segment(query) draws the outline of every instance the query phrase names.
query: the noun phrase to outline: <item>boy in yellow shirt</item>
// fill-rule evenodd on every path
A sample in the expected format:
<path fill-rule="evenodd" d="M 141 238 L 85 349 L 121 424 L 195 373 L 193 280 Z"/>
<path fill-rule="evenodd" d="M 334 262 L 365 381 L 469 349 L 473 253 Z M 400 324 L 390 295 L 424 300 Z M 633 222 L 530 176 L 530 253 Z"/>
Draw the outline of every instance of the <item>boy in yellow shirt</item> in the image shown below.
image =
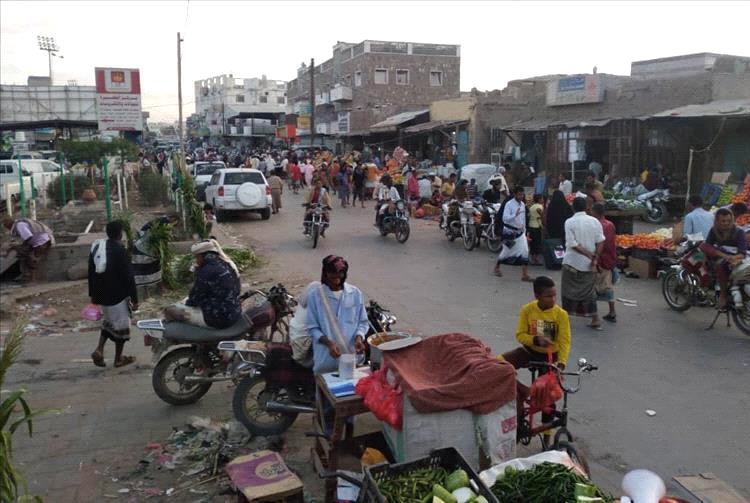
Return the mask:
<path fill-rule="evenodd" d="M 534 280 L 533 287 L 536 300 L 524 305 L 521 309 L 516 330 L 516 338 L 523 346 L 503 354 L 499 358 L 507 361 L 517 369 L 528 367 L 530 362 L 548 362 L 548 353 L 552 353 L 552 360 L 561 370 L 565 368 L 571 345 L 571 332 L 569 318 L 567 312 L 556 304 L 556 289 L 554 281 L 550 278 L 545 276 L 539 276 Z M 524 400 L 529 396 L 529 388 L 517 381 L 518 418 L 522 417 Z M 542 369 L 539 374 L 546 373 Z M 543 414 L 543 421 L 547 418 Z"/>

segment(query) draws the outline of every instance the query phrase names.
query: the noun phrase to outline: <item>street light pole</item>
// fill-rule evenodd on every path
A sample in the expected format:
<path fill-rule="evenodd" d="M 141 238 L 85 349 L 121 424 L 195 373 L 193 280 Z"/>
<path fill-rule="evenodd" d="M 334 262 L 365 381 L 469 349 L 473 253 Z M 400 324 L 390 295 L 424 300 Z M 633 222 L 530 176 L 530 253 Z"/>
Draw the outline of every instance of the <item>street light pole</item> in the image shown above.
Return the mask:
<path fill-rule="evenodd" d="M 180 150 L 180 159 L 181 167 L 185 158 L 184 147 L 183 124 L 182 101 L 181 74 L 181 43 L 183 40 L 180 35 L 180 32 L 177 32 L 177 60 L 178 82 L 178 92 L 179 122 L 178 124 L 179 128 Z"/>
<path fill-rule="evenodd" d="M 53 37 L 37 36 L 39 48 L 41 50 L 48 52 L 49 77 L 51 86 L 53 82 L 52 57 L 58 55 L 55 53 L 59 52 L 59 48 L 56 43 Z"/>

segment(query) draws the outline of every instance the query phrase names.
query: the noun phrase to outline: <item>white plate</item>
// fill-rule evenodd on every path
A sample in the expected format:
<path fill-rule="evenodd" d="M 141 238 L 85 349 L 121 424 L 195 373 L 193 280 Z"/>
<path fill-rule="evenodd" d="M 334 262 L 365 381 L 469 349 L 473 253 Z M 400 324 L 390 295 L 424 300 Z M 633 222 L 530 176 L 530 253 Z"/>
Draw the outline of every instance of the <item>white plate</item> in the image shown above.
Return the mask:
<path fill-rule="evenodd" d="M 418 336 L 413 337 L 398 339 L 394 340 L 383 343 L 377 346 L 381 351 L 389 351 L 401 349 L 415 345 L 422 341 L 422 338 Z"/>

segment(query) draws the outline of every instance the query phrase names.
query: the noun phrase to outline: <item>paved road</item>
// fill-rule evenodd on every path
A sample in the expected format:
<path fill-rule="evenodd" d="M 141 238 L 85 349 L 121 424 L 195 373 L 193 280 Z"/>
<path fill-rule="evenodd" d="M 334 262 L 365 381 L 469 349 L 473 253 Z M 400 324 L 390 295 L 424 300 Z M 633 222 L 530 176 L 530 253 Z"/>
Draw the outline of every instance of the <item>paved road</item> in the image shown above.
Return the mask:
<path fill-rule="evenodd" d="M 625 278 L 618 287 L 617 297 L 638 300 L 638 308 L 618 304 L 618 323 L 598 333 L 586 328 L 583 319 L 573 319 L 573 346 L 570 362 L 584 356 L 599 365 L 601 371 L 584 382 L 583 391 L 571 399 L 572 430 L 595 463 L 595 475 L 612 487 L 619 486 L 622 471 L 639 467 L 652 468 L 666 479 L 676 475 L 711 471 L 750 497 L 750 482 L 746 462 L 750 457 L 748 441 L 750 338 L 734 328 L 719 326 L 710 332 L 703 331 L 713 317 L 709 309 L 694 309 L 682 315 L 669 310 L 661 296 L 659 282 Z M 506 266 L 503 279 L 490 275 L 494 257 L 484 248 L 467 253 L 458 242 L 449 243 L 439 231 L 436 223 L 412 220 L 412 237 L 402 246 L 391 236 L 383 238 L 374 230 L 372 204 L 367 208 L 334 208 L 331 229 L 315 251 L 301 233 L 301 195 L 285 194 L 285 207 L 268 222 L 253 216 L 239 216 L 226 223 L 227 230 L 241 239 L 249 238 L 272 258 L 272 267 L 279 275 L 312 280 L 319 276 L 321 258 L 333 252 L 346 257 L 350 264 L 349 281 L 399 315 L 398 328 L 428 335 L 459 331 L 477 336 L 498 353 L 515 347 L 514 330 L 520 306 L 533 298 L 530 284 L 520 282 L 520 269 Z M 533 267 L 532 274 L 548 274 L 559 282 L 559 273 Z M 657 414 L 650 418 L 644 410 L 653 409 Z"/>

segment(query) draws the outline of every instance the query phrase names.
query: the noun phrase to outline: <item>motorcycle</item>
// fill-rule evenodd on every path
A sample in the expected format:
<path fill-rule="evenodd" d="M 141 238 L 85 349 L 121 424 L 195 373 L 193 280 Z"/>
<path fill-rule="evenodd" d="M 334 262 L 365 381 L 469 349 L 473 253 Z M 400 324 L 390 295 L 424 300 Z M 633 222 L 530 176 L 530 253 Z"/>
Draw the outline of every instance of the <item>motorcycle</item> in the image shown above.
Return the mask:
<path fill-rule="evenodd" d="M 404 243 L 408 240 L 410 233 L 409 218 L 405 201 L 400 200 L 395 203 L 393 212 L 387 211 L 383 214 L 378 227 L 381 235 L 385 236 L 390 233 L 394 233 L 397 241 L 400 243 Z"/>
<path fill-rule="evenodd" d="M 483 215 L 479 229 L 479 233 L 478 240 L 485 239 L 488 248 L 491 252 L 495 253 L 499 252 L 502 247 L 502 239 L 498 232 L 498 222 L 500 218 L 499 212 L 502 205 L 501 203 L 484 203 L 479 208 Z"/>
<path fill-rule="evenodd" d="M 474 249 L 479 242 L 479 228 L 481 224 L 482 213 L 478 210 L 473 201 L 463 201 L 460 206 L 459 216 L 460 232 L 465 250 L 470 251 Z"/>
<path fill-rule="evenodd" d="M 647 210 L 646 214 L 642 217 L 644 221 L 654 224 L 659 224 L 665 222 L 668 217 L 668 212 L 666 204 L 670 198 L 670 193 L 668 188 L 666 189 L 656 189 L 642 194 L 636 197 L 636 200 L 642 203 L 646 206 Z"/>
<path fill-rule="evenodd" d="M 236 419 L 240 422 L 254 435 L 268 436 L 281 434 L 293 424 L 299 414 L 315 413 L 315 379 L 312 369 L 302 366 L 293 359 L 291 347 L 287 344 L 268 344 L 266 348 L 261 350 L 256 347 L 245 349 L 244 341 L 227 341 L 219 343 L 219 349 L 223 352 L 232 353 L 235 366 L 242 369 L 245 373 L 234 392 L 233 399 L 233 412 Z M 371 301 L 366 309 L 370 326 L 366 339 L 377 332 L 389 331 L 398 319 L 375 301 Z M 366 344 L 365 361 L 369 358 L 369 345 Z"/>
<path fill-rule="evenodd" d="M 458 216 L 459 210 L 459 202 L 456 200 L 449 200 L 451 201 L 444 202 L 441 207 L 441 216 L 439 228 L 445 232 L 445 234 L 449 241 L 453 242 L 456 238 L 461 236 L 460 220 Z"/>
<path fill-rule="evenodd" d="M 251 290 L 241 295 L 243 303 L 256 295 L 263 299 L 258 305 L 245 309 L 237 322 L 228 328 L 222 329 L 198 326 L 180 322 L 166 322 L 160 319 L 139 320 L 136 326 L 144 332 L 144 345 L 151 348 L 155 365 L 152 376 L 152 387 L 159 398 L 172 405 L 184 405 L 194 403 L 207 393 L 214 382 L 239 380 L 244 370 L 223 359 L 216 349 L 216 342 L 230 340 L 251 340 L 264 339 L 288 341 L 289 327 L 287 319 L 294 311 L 296 301 L 280 283 L 267 292 L 260 290 Z"/>
<path fill-rule="evenodd" d="M 313 204 L 309 206 L 311 211 L 310 219 L 304 221 L 304 232 L 307 237 L 312 240 L 312 248 L 316 248 L 321 235 L 330 225 L 330 223 L 324 220 L 324 211 L 331 208 L 320 204 Z"/>
<path fill-rule="evenodd" d="M 719 287 L 700 247 L 701 241 L 688 241 L 679 247 L 673 258 L 661 261 L 670 267 L 662 279 L 662 293 L 670 308 L 681 313 L 695 306 L 710 306 L 716 308 L 716 315 L 708 329 L 712 329 L 720 315 L 726 311 L 721 310 L 718 302 L 719 294 Z M 750 258 L 746 258 L 733 269 L 730 275 L 729 293 L 731 298 L 727 305 L 727 327 L 730 323 L 730 313 L 737 327 L 746 335 L 750 335 Z"/>

